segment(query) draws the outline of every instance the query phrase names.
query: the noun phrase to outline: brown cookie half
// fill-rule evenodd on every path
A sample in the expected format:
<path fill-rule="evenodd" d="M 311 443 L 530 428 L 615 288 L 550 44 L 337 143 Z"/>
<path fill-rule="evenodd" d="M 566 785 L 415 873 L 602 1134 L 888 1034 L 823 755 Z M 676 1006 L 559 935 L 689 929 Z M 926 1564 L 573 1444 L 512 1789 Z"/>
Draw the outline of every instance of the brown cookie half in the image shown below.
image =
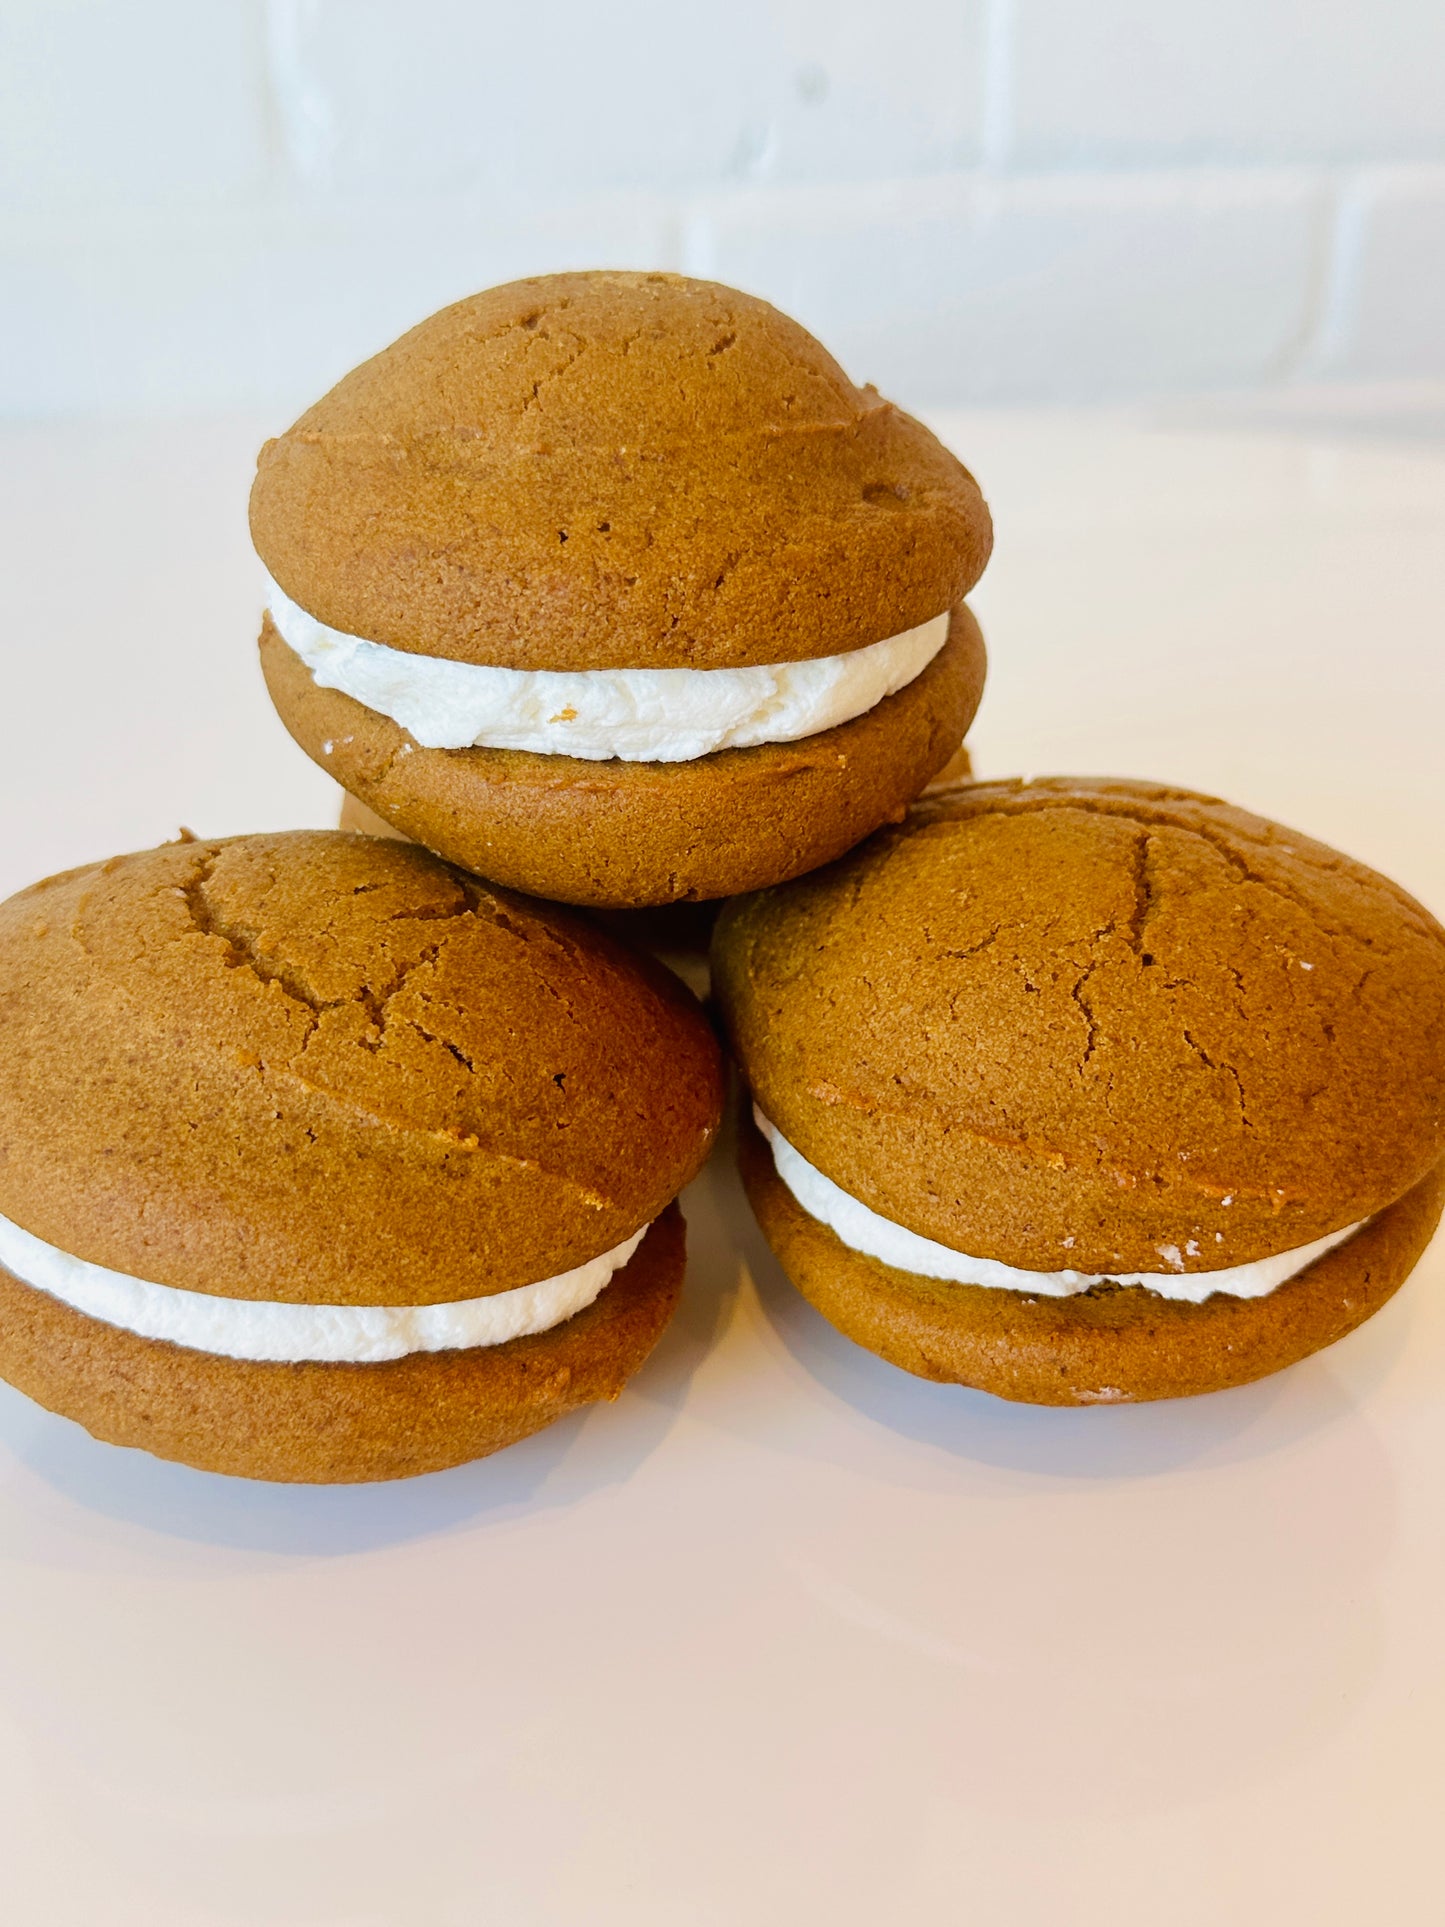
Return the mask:
<path fill-rule="evenodd" d="M 674 1308 L 685 1271 L 685 1228 L 675 1204 L 661 1214 L 628 1264 L 617 1272 L 593 1304 L 551 1330 L 496 1346 L 409 1355 L 383 1364 L 269 1363 L 235 1360 L 141 1337 L 84 1315 L 0 1269 L 0 1376 L 42 1405 L 77 1421 L 96 1438 L 218 1473 L 290 1483 L 341 1483 L 409 1477 L 491 1454 L 591 1402 L 614 1399 L 655 1345 Z"/>
<path fill-rule="evenodd" d="M 1271 1293 L 1251 1300 L 1216 1294 L 1199 1305 L 1166 1299 L 1142 1288 L 1109 1286 L 1069 1298 L 1033 1297 L 1014 1291 L 926 1279 L 853 1250 L 802 1208 L 776 1173 L 770 1149 L 749 1117 L 740 1124 L 738 1156 L 744 1186 L 764 1234 L 791 1282 L 845 1336 L 916 1376 L 973 1387 L 1010 1400 L 1048 1405 L 1110 1404 L 1183 1397 L 1243 1384 L 1282 1369 L 1341 1338 L 1377 1311 L 1403 1282 L 1427 1246 L 1445 1207 L 1445 1162 L 1357 1233 Z"/>
<path fill-rule="evenodd" d="M 1091 1275 L 1232 1267 L 1294 1248 L 1377 1214 L 1421 1181 L 1445 1154 L 1445 929 L 1401 887 L 1343 854 L 1219 800 L 1159 784 L 1098 777 L 962 785 L 921 799 L 905 819 L 822 871 L 723 907 L 713 941 L 713 986 L 733 1047 L 763 1113 L 813 1166 L 870 1209 L 954 1250 L 1041 1272 L 1067 1267 Z"/>
<path fill-rule="evenodd" d="M 812 335 L 765 302 L 721 285 L 664 273 L 586 272 L 532 278 L 482 292 L 437 313 L 355 370 L 261 452 L 249 510 L 255 545 L 272 576 L 300 606 L 331 627 L 398 649 L 463 662 L 529 669 L 718 668 L 829 656 L 902 633 L 961 601 L 983 570 L 992 540 L 990 517 L 974 478 L 929 430 L 868 387 L 857 387 Z"/>
<path fill-rule="evenodd" d="M 484 885 L 411 844 L 333 832 L 296 832 L 162 846 L 41 882 L 0 906 L 0 1213 L 35 1236 L 83 1260 L 157 1284 L 231 1298 L 331 1305 L 407 1306 L 482 1297 L 556 1276 L 613 1249 L 660 1214 L 706 1159 L 721 1111 L 719 1050 L 700 1007 L 672 975 L 578 916 Z"/>
<path fill-rule="evenodd" d="M 802 874 L 838 856 L 884 822 L 895 819 L 956 752 L 980 702 L 985 672 L 984 640 L 971 613 L 961 605 L 953 610 L 949 640 L 927 668 L 903 689 L 848 723 L 796 742 L 722 751 L 683 763 L 604 762 L 489 748 L 421 749 L 401 726 L 337 691 L 322 689 L 266 617 L 259 648 L 275 708 L 296 742 L 349 792 L 405 835 L 478 875 L 558 901 L 609 908 L 633 908 L 724 897 Z"/>

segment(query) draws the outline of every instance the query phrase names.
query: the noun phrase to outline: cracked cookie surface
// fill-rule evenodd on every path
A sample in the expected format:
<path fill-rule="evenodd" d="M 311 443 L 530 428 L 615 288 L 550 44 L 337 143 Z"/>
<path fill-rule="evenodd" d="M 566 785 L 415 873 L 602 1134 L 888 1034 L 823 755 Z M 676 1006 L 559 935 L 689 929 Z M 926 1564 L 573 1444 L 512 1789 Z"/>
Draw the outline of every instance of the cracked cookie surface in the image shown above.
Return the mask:
<path fill-rule="evenodd" d="M 1202 795 L 1150 783 L 1065 778 L 960 788 L 921 799 L 903 826 L 882 832 L 830 869 L 725 908 L 714 942 L 713 979 L 742 1064 L 765 1113 L 808 1160 L 872 1209 L 952 1248 L 1026 1268 L 1101 1273 L 1232 1266 L 1298 1246 L 1379 1211 L 1419 1182 L 1445 1152 L 1445 932 L 1420 905 L 1384 877 L 1306 837 Z"/>
<path fill-rule="evenodd" d="M 544 276 L 491 289 L 441 311 L 355 370 L 261 453 L 250 505 L 253 540 L 270 573 L 304 610 L 341 632 L 432 657 L 522 669 L 717 668 L 828 656 L 895 636 L 958 604 L 983 570 L 993 537 L 988 512 L 974 478 L 924 426 L 849 376 L 803 328 L 762 301 L 720 285 L 675 275 L 601 272 Z"/>
<path fill-rule="evenodd" d="M 414 847 L 334 831 L 170 844 L 45 881 L 0 905 L 0 1213 L 80 1258 L 152 1281 L 225 1296 L 327 1304 L 423 1304 L 491 1294 L 556 1274 L 612 1248 L 662 1211 L 707 1155 L 720 1105 L 720 1069 L 707 1021 L 675 980 L 565 913 L 477 882 Z"/>

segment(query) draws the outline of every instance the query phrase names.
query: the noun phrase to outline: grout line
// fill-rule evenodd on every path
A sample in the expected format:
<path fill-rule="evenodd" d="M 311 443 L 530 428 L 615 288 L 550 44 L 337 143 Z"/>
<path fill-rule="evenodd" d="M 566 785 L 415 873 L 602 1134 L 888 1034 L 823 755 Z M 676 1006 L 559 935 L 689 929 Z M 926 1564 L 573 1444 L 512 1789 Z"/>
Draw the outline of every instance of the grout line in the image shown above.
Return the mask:
<path fill-rule="evenodd" d="M 685 266 L 689 217 L 686 205 L 675 198 L 668 198 L 664 203 L 664 211 L 659 221 L 660 235 L 660 257 L 654 265 L 661 270 L 673 272 L 689 272 Z"/>
<path fill-rule="evenodd" d="M 323 92 L 310 82 L 304 52 L 306 30 L 316 11 L 313 0 L 265 0 L 265 32 L 268 80 L 285 172 L 291 182 L 324 184 L 329 174 L 335 139 L 334 113 Z"/>
<path fill-rule="evenodd" d="M 983 93 L 980 148 L 980 163 L 984 172 L 999 172 L 1007 165 L 1014 143 L 1013 109 L 1014 75 L 1015 0 L 985 0 L 982 36 L 981 82 Z"/>
<path fill-rule="evenodd" d="M 1309 241 L 1301 308 L 1297 325 L 1266 364 L 1263 378 L 1271 387 L 1286 387 L 1298 381 L 1307 371 L 1310 354 L 1320 326 L 1320 318 L 1328 302 L 1328 291 L 1334 263 L 1340 193 L 1338 171 L 1318 170 L 1310 184 L 1312 204 L 1307 215 Z"/>
<path fill-rule="evenodd" d="M 717 271 L 716 257 L 711 224 L 704 205 L 694 198 L 681 208 L 678 226 L 678 267 L 682 273 L 701 279 L 714 279 Z"/>
<path fill-rule="evenodd" d="M 1334 214 L 1327 255 L 1320 278 L 1314 327 L 1307 333 L 1293 367 L 1285 370 L 1285 380 L 1309 379 L 1322 375 L 1347 342 L 1356 314 L 1364 249 L 1369 190 L 1367 177 L 1358 172 L 1336 187 L 1334 195 Z"/>
<path fill-rule="evenodd" d="M 277 83 L 273 53 L 272 0 L 262 0 L 250 17 L 251 56 L 257 77 L 266 161 L 267 189 L 273 200 L 283 195 L 292 185 L 289 147 L 286 134 L 284 110 Z"/>

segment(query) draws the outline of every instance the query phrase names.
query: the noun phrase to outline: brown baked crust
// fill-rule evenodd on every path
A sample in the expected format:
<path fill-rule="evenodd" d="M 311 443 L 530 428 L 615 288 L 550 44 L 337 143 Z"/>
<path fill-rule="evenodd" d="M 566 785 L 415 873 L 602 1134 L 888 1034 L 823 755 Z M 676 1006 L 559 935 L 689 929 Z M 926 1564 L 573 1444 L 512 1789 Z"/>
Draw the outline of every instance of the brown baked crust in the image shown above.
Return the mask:
<path fill-rule="evenodd" d="M 340 829 L 401 840 L 408 840 L 402 832 L 348 792 L 343 791 L 338 820 Z M 925 794 L 975 780 L 971 754 L 967 745 L 960 745 L 950 759 L 926 787 Z M 662 908 L 660 914 L 670 914 L 675 907 L 677 914 L 695 920 L 688 925 L 690 933 L 695 927 L 703 936 L 702 948 L 706 948 L 718 907 L 716 901 L 709 903 L 686 904 Z M 644 911 L 638 915 L 651 916 L 654 912 Z"/>
<path fill-rule="evenodd" d="M 658 1219 L 633 1257 L 590 1306 L 552 1330 L 493 1347 L 415 1354 L 383 1364 L 261 1363 L 225 1358 L 141 1337 L 86 1316 L 0 1270 L 0 1375 L 46 1408 L 78 1421 L 97 1439 L 140 1449 L 208 1471 L 274 1481 L 331 1484 L 408 1477 L 485 1456 L 592 1402 L 615 1398 L 652 1349 L 673 1312 L 684 1276 L 685 1233 L 680 1211 L 673 1205 Z"/>
<path fill-rule="evenodd" d="M 723 909 L 713 944 L 713 984 L 737 1053 L 763 1110 L 807 1159 L 868 1206 L 947 1246 L 1033 1269 L 1156 1271 L 1172 1248 L 1203 1270 L 1253 1261 L 1370 1216 L 1419 1182 L 1445 1151 L 1445 931 L 1388 880 L 1313 841 L 1212 799 L 1144 783 L 1064 778 L 961 787 L 921 800 L 907 819 L 827 871 Z"/>
<path fill-rule="evenodd" d="M 352 794 L 406 834 L 468 870 L 557 901 L 615 909 L 722 897 L 792 877 L 831 860 L 905 807 L 955 752 L 982 696 L 986 652 L 971 612 L 955 609 L 948 642 L 918 678 L 859 718 L 798 742 L 727 750 L 683 764 L 602 762 L 503 749 L 420 749 L 399 725 L 339 692 L 320 688 L 266 618 L 260 643 L 263 668 L 277 712 L 298 744 Z"/>
<path fill-rule="evenodd" d="M 581 273 L 540 277 L 492 289 L 439 312 L 350 374 L 260 455 L 251 501 L 252 538 L 272 575 L 303 608 L 338 630 L 429 656 L 519 668 L 724 667 L 830 655 L 890 637 L 957 604 L 981 574 L 992 542 L 989 515 L 973 478 L 927 429 L 867 388 L 858 389 L 811 335 L 766 303 L 716 284 L 665 274 Z"/>
<path fill-rule="evenodd" d="M 658 1214 L 705 1160 L 721 1109 L 721 1062 L 702 1010 L 670 974 L 575 916 L 480 884 L 414 846 L 334 832 L 297 832 L 163 846 L 31 887 L 0 908 L 0 1212 L 37 1236 L 88 1261 L 158 1283 L 238 1298 L 362 1305 L 427 1303 L 487 1295 L 557 1274 L 614 1247 Z"/>
<path fill-rule="evenodd" d="M 634 910 L 596 910 L 590 913 L 602 927 L 630 947 L 654 954 L 678 954 L 706 959 L 713 927 L 720 905 L 714 900 L 678 903 Z M 343 792 L 339 816 L 339 828 L 406 841 L 404 833 L 387 823 L 351 794 Z M 961 749 L 953 760 L 955 777 L 966 773 L 969 752 Z"/>
<path fill-rule="evenodd" d="M 1139 1288 L 1110 1287 L 1064 1299 L 924 1279 L 853 1251 L 801 1207 L 779 1178 L 768 1147 L 749 1118 L 739 1134 L 739 1163 L 747 1193 L 765 1236 L 793 1284 L 846 1337 L 919 1377 L 968 1385 L 1004 1398 L 1045 1405 L 1109 1404 L 1190 1396 L 1245 1383 L 1284 1368 L 1333 1342 L 1373 1315 L 1404 1281 L 1429 1242 L 1445 1205 L 1445 1162 L 1350 1239 L 1265 1297 L 1247 1300 L 1218 1293 L 1198 1305 L 1169 1300 Z"/>

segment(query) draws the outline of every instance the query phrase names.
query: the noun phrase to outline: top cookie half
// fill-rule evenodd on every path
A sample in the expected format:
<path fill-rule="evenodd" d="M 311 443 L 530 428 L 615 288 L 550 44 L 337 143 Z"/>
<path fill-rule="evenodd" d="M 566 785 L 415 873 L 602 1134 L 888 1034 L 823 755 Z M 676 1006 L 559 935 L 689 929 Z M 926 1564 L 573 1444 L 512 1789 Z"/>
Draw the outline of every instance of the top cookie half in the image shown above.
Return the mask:
<path fill-rule="evenodd" d="M 1161 1255 L 1204 1249 L 1199 1271 L 1254 1263 L 1372 1217 L 1420 1183 L 1445 1153 L 1445 930 L 1396 884 L 1304 835 L 1191 791 L 1126 780 L 1056 778 L 959 786 L 919 801 L 908 817 L 825 870 L 726 906 L 713 939 L 713 985 L 742 1068 L 764 1114 L 812 1165 L 872 1211 L 950 1249 L 1031 1271 L 1158 1272 Z"/>
<path fill-rule="evenodd" d="M 957 605 L 982 572 L 992 544 L 990 516 L 974 478 L 924 426 L 866 387 L 858 389 L 816 339 L 768 304 L 720 285 L 667 274 L 597 272 L 538 277 L 489 290 L 439 312 L 354 371 L 261 453 L 249 511 L 254 542 L 270 573 L 292 599 L 329 627 L 420 655 L 517 669 L 722 668 L 826 657 L 892 637 Z"/>

